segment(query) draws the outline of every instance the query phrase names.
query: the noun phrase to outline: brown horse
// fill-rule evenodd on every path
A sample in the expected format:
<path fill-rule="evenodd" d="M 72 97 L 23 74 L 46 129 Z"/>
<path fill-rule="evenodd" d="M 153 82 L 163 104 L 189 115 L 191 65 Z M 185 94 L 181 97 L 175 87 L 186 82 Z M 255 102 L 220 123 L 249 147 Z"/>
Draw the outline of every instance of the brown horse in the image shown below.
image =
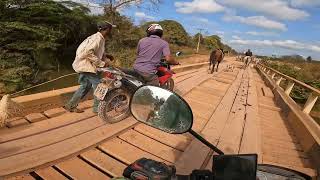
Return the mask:
<path fill-rule="evenodd" d="M 212 64 L 213 66 L 211 70 L 211 75 L 214 71 L 215 65 L 217 64 L 216 72 L 218 72 L 218 68 L 220 63 L 223 59 L 224 57 L 224 53 L 222 49 L 216 49 L 212 51 L 210 55 L 209 64 L 209 71 L 211 67 Z"/>

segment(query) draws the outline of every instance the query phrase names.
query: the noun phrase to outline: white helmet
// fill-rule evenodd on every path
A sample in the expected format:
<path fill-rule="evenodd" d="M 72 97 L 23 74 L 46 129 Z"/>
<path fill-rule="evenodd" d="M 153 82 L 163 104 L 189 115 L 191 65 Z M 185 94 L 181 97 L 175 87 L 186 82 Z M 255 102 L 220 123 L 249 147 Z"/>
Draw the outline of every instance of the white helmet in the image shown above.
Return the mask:
<path fill-rule="evenodd" d="M 163 33 L 163 27 L 162 29 L 161 25 L 157 24 L 152 24 L 148 26 L 147 31 L 146 29 L 147 35 L 148 37 L 152 35 L 156 35 L 160 37 L 162 37 Z"/>

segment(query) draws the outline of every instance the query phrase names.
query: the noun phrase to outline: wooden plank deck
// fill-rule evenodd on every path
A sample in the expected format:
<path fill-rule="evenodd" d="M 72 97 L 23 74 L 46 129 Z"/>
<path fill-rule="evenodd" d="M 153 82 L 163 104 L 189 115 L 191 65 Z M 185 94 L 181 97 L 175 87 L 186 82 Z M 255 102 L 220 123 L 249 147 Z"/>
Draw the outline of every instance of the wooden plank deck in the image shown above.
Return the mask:
<path fill-rule="evenodd" d="M 271 90 L 265 85 L 260 77 L 255 70 L 253 70 L 254 76 L 256 83 L 256 88 L 259 89 L 258 94 L 259 107 L 258 114 L 260 119 L 261 129 L 262 155 L 262 163 L 269 164 L 273 164 L 294 169 L 312 175 L 316 174 L 314 168 L 306 154 L 304 153 L 298 140 L 294 134 L 292 129 L 286 118 L 282 114 L 281 110 L 276 104 L 273 98 L 274 97 Z"/>
<path fill-rule="evenodd" d="M 131 118 L 115 124 L 105 124 L 91 113 L 90 106 L 92 102 L 85 102 L 80 106 L 87 111 L 80 115 L 65 112 L 59 108 L 43 112 L 44 117 L 37 115 L 41 120 L 18 126 L 0 130 L 0 176 L 8 178 L 25 179 L 109 179 L 116 176 L 121 176 L 123 169 L 129 164 L 140 158 L 145 157 L 175 165 L 179 173 L 187 174 L 196 168 L 211 169 L 213 152 L 189 134 L 177 135 L 168 134 L 139 123 Z M 237 68 L 232 72 L 222 72 L 223 67 L 231 63 L 238 67 L 240 63 L 230 60 L 221 64 L 220 73 L 208 74 L 206 68 L 176 74 L 176 91 L 185 98 L 192 108 L 195 116 L 193 129 L 201 134 L 210 141 L 226 152 L 231 153 L 259 153 L 260 162 L 284 165 L 311 174 L 315 172 L 305 153 L 301 149 L 288 125 L 281 115 L 281 111 L 273 101 L 269 90 L 261 82 L 255 70 L 251 69 L 244 70 Z M 290 159 L 280 160 L 279 156 L 285 154 L 290 155 Z M 268 113 L 273 113 L 272 118 L 266 117 Z M 269 94 L 264 97 L 265 91 Z"/>

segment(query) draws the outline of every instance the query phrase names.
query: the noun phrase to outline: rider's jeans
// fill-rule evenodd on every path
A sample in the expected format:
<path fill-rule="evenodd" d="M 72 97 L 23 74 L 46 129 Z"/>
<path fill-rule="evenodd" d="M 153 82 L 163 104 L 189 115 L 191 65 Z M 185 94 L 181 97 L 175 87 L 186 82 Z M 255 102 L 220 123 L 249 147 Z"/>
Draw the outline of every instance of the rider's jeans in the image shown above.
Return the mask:
<path fill-rule="evenodd" d="M 135 71 L 143 77 L 146 82 L 146 84 L 155 86 L 159 86 L 159 80 L 157 75 L 155 74 L 151 74 L 142 72 L 135 70 Z"/>
<path fill-rule="evenodd" d="M 92 73 L 79 73 L 79 79 L 78 81 L 80 85 L 79 89 L 76 91 L 71 99 L 66 105 L 67 108 L 72 109 L 77 107 L 79 103 L 85 96 L 90 90 L 92 87 L 93 91 L 94 91 L 99 83 L 100 83 L 100 76 L 96 74 Z M 93 113 L 98 111 L 98 106 L 99 102 L 94 95 Z"/>

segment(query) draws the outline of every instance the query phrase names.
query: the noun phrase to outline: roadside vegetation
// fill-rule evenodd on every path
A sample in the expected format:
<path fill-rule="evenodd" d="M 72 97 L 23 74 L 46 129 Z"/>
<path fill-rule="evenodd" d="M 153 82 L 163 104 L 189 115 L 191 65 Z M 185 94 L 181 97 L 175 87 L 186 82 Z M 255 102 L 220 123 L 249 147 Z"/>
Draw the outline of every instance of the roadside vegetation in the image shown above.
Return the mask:
<path fill-rule="evenodd" d="M 117 60 L 116 65 L 121 66 L 130 67 L 135 59 L 136 46 L 140 38 L 145 37 L 145 27 L 152 22 L 148 22 L 138 26 L 133 23 L 133 20 L 128 17 L 119 14 L 117 10 L 123 4 L 116 4 L 112 1 L 105 6 L 105 12 L 103 15 L 95 16 L 91 14 L 89 9 L 83 5 L 68 1 L 38 0 L 0 0 L 0 95 L 6 93 L 11 93 L 51 79 L 61 75 L 73 72 L 71 65 L 74 59 L 76 49 L 81 42 L 88 36 L 96 32 L 96 24 L 98 21 L 107 20 L 115 23 L 118 27 L 114 32 L 112 37 L 106 44 L 108 53 L 113 54 Z M 185 56 L 195 53 L 198 38 L 200 34 L 193 36 L 187 33 L 183 26 L 178 22 L 171 20 L 165 20 L 158 23 L 164 27 L 165 31 L 164 38 L 169 41 L 173 52 L 182 51 Z M 236 52 L 228 46 L 222 43 L 220 37 L 216 35 L 209 35 L 211 36 L 201 37 L 200 53 L 208 54 L 211 49 L 221 47 L 234 54 Z M 149 0 L 148 2 L 153 6 L 160 2 L 159 0 Z"/>
<path fill-rule="evenodd" d="M 267 65 L 277 70 L 282 73 L 294 78 L 311 86 L 317 89 L 320 89 L 320 61 L 312 61 L 312 58 L 310 56 L 305 59 L 298 55 L 293 56 L 285 56 L 278 58 L 271 58 L 263 57 Z M 306 101 L 308 97 L 310 92 L 306 91 L 305 89 L 295 85 L 290 95 L 297 103 L 303 106 Z M 320 125 L 320 100 L 318 100 L 311 114 L 318 122 Z"/>

